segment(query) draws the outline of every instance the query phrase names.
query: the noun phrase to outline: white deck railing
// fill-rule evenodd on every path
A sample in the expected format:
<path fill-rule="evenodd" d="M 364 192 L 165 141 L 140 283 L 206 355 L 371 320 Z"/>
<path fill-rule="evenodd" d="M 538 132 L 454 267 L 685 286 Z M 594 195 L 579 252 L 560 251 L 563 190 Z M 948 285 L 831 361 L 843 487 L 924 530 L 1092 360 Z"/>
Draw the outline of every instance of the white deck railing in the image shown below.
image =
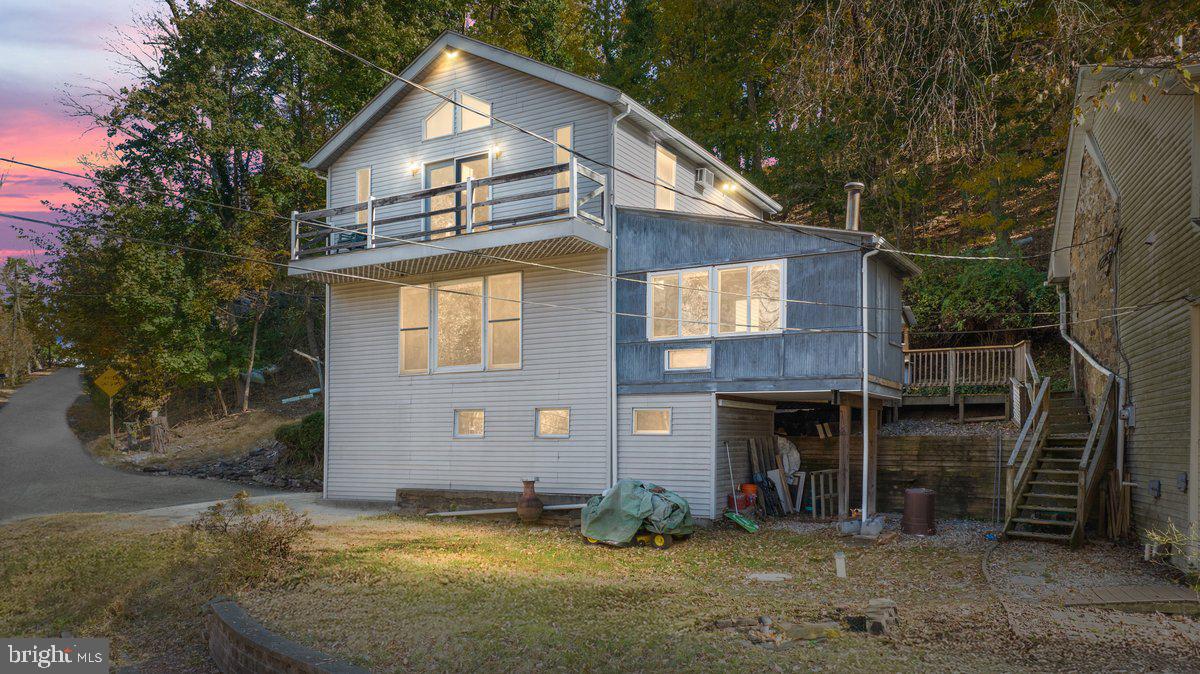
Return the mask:
<path fill-rule="evenodd" d="M 290 256 L 292 260 L 436 239 L 566 218 L 579 218 L 605 229 L 604 218 L 584 209 L 597 199 L 600 213 L 606 213 L 606 181 L 604 175 L 581 165 L 573 156 L 569 162 L 477 179 L 469 179 L 453 184 L 397 195 L 379 197 L 372 195 L 367 201 L 342 206 L 292 214 L 290 233 Z M 482 188 L 531 181 L 541 179 L 541 185 L 532 184 L 528 188 L 475 202 L 476 191 Z M 524 212 L 475 221 L 477 209 L 520 203 Z M 366 212 L 365 222 L 339 226 L 320 221 Z M 422 227 L 420 231 L 384 235 L 378 232 L 381 227 L 412 224 Z M 379 218 L 380 209 L 407 205 L 416 204 L 417 211 Z M 439 216 L 454 216 L 454 226 L 429 229 L 426 223 Z M 568 186 L 545 188 L 545 178 L 566 173 Z M 434 197 L 453 197 L 455 205 L 436 209 L 431 207 Z M 581 180 L 587 180 L 594 187 L 581 194 Z M 558 195 L 568 195 L 565 207 L 559 207 Z M 551 208 L 543 208 L 537 201 L 548 202 Z"/>
<path fill-rule="evenodd" d="M 1012 345 L 923 349 L 905 349 L 905 388 L 947 387 L 953 390 L 961 386 L 1009 386 L 1011 378 L 1021 382 L 1026 381 L 1029 344 L 1026 340 Z"/>

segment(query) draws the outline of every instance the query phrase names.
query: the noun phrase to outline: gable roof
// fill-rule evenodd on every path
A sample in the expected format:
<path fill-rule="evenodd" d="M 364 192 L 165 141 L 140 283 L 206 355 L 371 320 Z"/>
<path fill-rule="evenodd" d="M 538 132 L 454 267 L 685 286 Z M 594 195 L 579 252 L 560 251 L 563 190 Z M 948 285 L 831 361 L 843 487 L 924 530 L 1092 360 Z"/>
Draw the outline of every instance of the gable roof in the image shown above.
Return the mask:
<path fill-rule="evenodd" d="M 738 185 L 750 201 L 770 213 L 778 213 L 782 207 L 748 180 L 698 144 L 616 88 L 586 78 L 452 31 L 446 31 L 433 41 L 399 75 L 406 80 L 415 81 L 431 66 L 444 50 L 454 49 L 494 62 L 595 99 L 613 107 L 628 111 L 628 116 L 670 141 L 673 147 L 694 161 L 712 166 L 715 171 Z M 303 164 L 307 168 L 326 171 L 333 162 L 414 87 L 397 80 L 389 84 L 329 139 Z"/>
<path fill-rule="evenodd" d="M 1088 152 L 1098 165 L 1106 186 L 1115 200 L 1120 201 L 1119 192 L 1092 133 L 1096 115 L 1105 113 L 1103 107 L 1080 124 L 1071 121 L 1060 182 L 1060 189 L 1047 274 L 1048 283 L 1061 283 L 1069 277 L 1071 250 L 1084 154 Z M 1106 82 L 1124 80 L 1131 73 L 1176 72 L 1173 59 L 1163 57 L 1161 65 L 1143 63 L 1106 65 L 1097 70 L 1095 65 L 1080 66 L 1076 74 L 1075 102 L 1080 102 L 1101 92 Z M 1193 74 L 1200 74 L 1200 63 L 1187 63 L 1182 68 Z M 1156 96 L 1150 99 L 1150 104 L 1157 100 Z M 1164 84 L 1164 91 L 1170 86 Z"/>

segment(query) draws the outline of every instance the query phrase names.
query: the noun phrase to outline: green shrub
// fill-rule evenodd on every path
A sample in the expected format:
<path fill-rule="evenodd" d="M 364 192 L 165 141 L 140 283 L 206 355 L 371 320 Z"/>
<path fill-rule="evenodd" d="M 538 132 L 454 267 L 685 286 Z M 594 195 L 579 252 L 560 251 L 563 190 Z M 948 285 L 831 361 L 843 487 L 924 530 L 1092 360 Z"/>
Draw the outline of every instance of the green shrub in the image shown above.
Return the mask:
<path fill-rule="evenodd" d="M 286 465 L 299 466 L 319 465 L 322 460 L 323 451 L 324 421 L 323 412 L 315 412 L 294 423 L 283 425 L 276 429 L 274 438 L 285 446 L 280 461 Z"/>
<path fill-rule="evenodd" d="M 213 554 L 214 567 L 230 586 L 251 586 L 276 577 L 289 568 L 297 544 L 308 537 L 313 527 L 307 514 L 294 512 L 284 503 L 277 501 L 260 504 L 250 502 L 248 494 L 242 490 L 228 501 L 218 502 L 201 513 L 188 527 L 192 535 L 204 539 L 209 544 L 203 547 Z"/>

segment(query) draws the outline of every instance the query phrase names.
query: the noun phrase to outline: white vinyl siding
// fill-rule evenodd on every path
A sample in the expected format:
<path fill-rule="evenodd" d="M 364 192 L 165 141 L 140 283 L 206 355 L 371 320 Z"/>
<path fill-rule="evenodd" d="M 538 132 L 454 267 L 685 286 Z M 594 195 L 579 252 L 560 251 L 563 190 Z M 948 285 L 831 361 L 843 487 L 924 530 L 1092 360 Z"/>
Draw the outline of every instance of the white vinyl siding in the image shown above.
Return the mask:
<path fill-rule="evenodd" d="M 618 172 L 614 177 L 615 184 L 614 197 L 616 205 L 639 208 L 656 208 L 655 170 L 656 160 L 656 143 L 651 134 L 628 117 L 617 123 L 614 145 L 616 165 L 637 176 L 637 178 Z M 673 210 L 686 213 L 727 216 L 745 215 L 751 217 L 763 217 L 763 211 L 749 202 L 741 190 L 730 193 L 717 189 L 706 190 L 702 193 L 695 190 L 694 177 L 698 165 L 685 155 L 677 154 L 674 184 L 676 190 Z M 728 177 L 714 171 L 717 184 L 724 182 Z"/>
<path fill-rule="evenodd" d="M 329 498 L 393 500 L 397 488 L 517 491 L 524 476 L 539 476 L 538 490 L 547 493 L 597 493 L 609 485 L 609 397 L 607 279 L 546 269 L 522 269 L 524 293 L 522 363 L 521 369 L 400 375 L 396 340 L 399 306 L 396 286 L 370 282 L 336 283 L 330 286 L 328 365 L 329 408 L 326 488 Z M 533 441 L 535 408 L 570 408 L 570 438 L 547 441 Z M 486 441 L 452 437 L 453 409 L 486 409 Z M 555 265 L 605 274 L 605 254 L 547 260 Z M 547 303 L 584 309 L 579 312 L 547 307 Z M 510 266 L 496 268 L 496 274 L 518 270 Z M 412 278 L 407 282 L 428 283 L 429 278 Z"/>
<path fill-rule="evenodd" d="M 676 492 L 688 500 L 694 516 L 704 518 L 713 518 L 713 488 L 712 393 L 693 394 L 652 394 L 622 395 L 618 397 L 618 477 L 649 481 Z M 672 415 L 670 435 L 642 435 L 633 433 L 633 409 L 670 407 Z"/>
<path fill-rule="evenodd" d="M 373 168 L 373 193 L 377 198 L 422 190 L 426 172 L 420 168 L 446 159 L 491 153 L 491 175 L 499 175 L 550 165 L 555 157 L 547 143 L 500 124 L 425 140 L 423 125 L 427 117 L 444 101 L 432 95 L 414 90 L 405 95 L 332 164 L 329 174 L 330 208 L 355 203 L 355 170 L 366 165 Z M 611 110 L 603 102 L 463 52 L 453 59 L 439 58 L 418 81 L 437 92 L 464 92 L 490 104 L 492 113 L 527 129 L 541 129 L 544 136 L 570 122 L 573 148 L 599 162 L 610 162 Z M 550 195 L 543 198 L 495 205 L 489 217 L 501 218 L 552 210 L 558 201 Z M 491 198 L 551 189 L 555 184 L 554 175 L 542 178 L 498 185 L 489 193 Z M 416 219 L 379 226 L 380 237 L 394 237 L 421 231 L 425 226 L 424 220 Z M 425 211 L 423 202 L 381 207 L 376 215 L 380 219 Z M 333 217 L 333 225 L 351 226 L 354 215 Z M 599 217 L 601 210 L 598 198 L 584 208 Z M 608 169 L 583 159 L 583 165 L 607 174 Z M 652 180 L 652 154 L 644 172 Z M 580 182 L 585 191 L 594 187 L 587 180 Z"/>

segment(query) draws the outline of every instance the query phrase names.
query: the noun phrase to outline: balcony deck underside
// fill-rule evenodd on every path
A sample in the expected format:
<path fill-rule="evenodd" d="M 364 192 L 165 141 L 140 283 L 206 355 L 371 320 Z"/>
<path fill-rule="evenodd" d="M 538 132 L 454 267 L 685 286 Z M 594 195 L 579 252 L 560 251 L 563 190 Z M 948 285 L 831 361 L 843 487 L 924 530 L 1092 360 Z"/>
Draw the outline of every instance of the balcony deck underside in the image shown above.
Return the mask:
<path fill-rule="evenodd" d="M 353 282 L 359 277 L 376 279 L 428 275 L 502 264 L 507 260 L 526 261 L 600 252 L 609 249 L 609 234 L 588 221 L 580 219 L 562 219 L 555 221 L 474 233 L 430 241 L 381 244 L 375 248 L 305 258 L 289 263 L 289 275 L 327 283 Z"/>

